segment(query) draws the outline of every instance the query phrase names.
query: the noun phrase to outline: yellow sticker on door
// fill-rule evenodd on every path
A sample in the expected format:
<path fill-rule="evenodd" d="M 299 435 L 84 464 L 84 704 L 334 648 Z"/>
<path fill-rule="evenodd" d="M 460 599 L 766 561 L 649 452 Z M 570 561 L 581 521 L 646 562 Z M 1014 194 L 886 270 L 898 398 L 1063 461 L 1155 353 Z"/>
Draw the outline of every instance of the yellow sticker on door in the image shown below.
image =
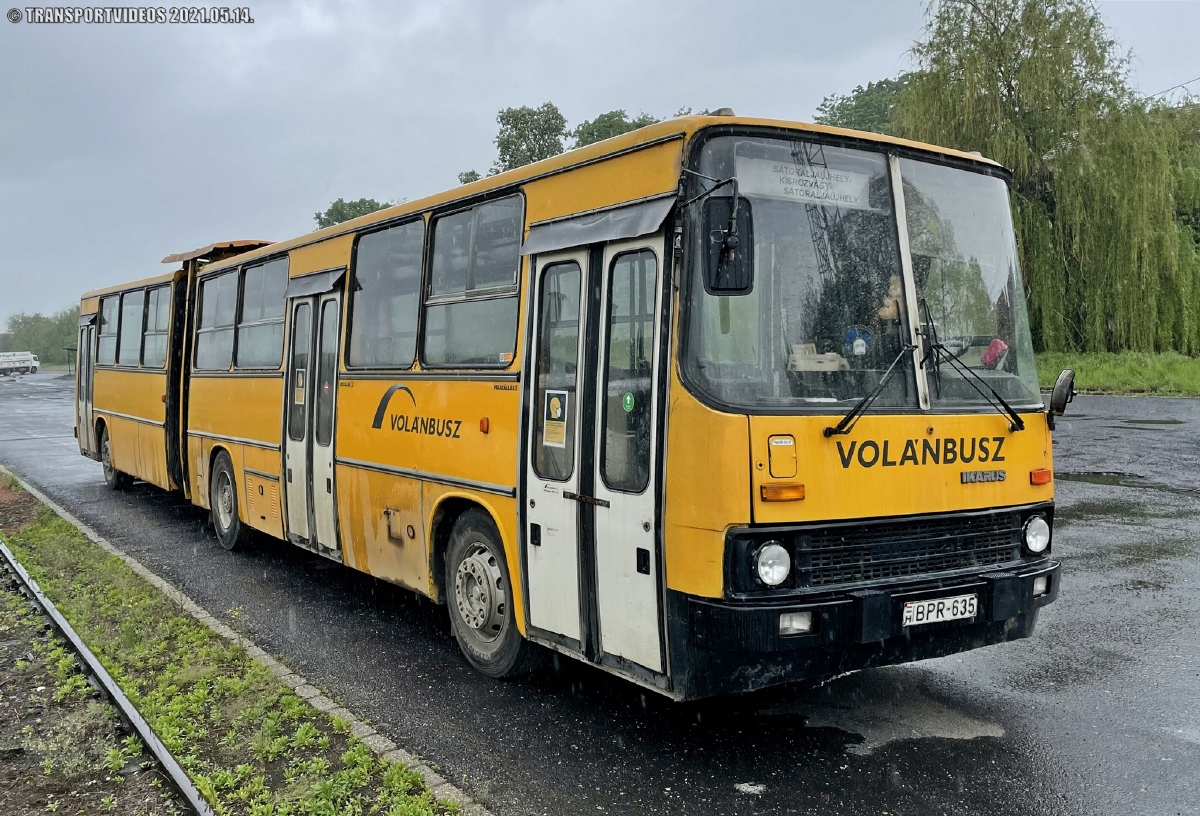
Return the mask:
<path fill-rule="evenodd" d="M 561 390 L 546 390 L 545 397 L 542 442 L 545 446 L 564 448 L 566 443 L 566 428 L 569 393 Z"/>

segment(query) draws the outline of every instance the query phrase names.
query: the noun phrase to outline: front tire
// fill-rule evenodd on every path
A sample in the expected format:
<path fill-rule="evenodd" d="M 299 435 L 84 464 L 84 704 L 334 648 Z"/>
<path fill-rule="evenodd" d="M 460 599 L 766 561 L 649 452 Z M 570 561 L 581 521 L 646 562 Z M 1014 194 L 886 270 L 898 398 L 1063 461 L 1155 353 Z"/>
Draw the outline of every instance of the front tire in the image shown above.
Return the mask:
<path fill-rule="evenodd" d="M 499 535 L 490 517 L 481 510 L 473 509 L 464 513 L 456 522 L 452 531 L 445 562 L 445 585 L 452 630 L 462 652 L 472 666 L 489 677 L 498 678 L 517 676 L 537 668 L 543 657 L 541 649 L 524 639 L 517 629 L 512 599 L 512 589 Z"/>
<path fill-rule="evenodd" d="M 222 452 L 217 455 L 213 465 L 209 487 L 211 515 L 217 539 L 223 548 L 230 551 L 238 550 L 244 547 L 247 536 L 246 529 L 240 522 L 236 483 L 228 454 Z"/>
<path fill-rule="evenodd" d="M 99 433 L 99 445 L 105 482 L 110 489 L 121 491 L 127 489 L 132 483 L 132 477 L 118 470 L 112 465 L 111 446 L 109 435 L 106 426 L 101 426 Z"/>

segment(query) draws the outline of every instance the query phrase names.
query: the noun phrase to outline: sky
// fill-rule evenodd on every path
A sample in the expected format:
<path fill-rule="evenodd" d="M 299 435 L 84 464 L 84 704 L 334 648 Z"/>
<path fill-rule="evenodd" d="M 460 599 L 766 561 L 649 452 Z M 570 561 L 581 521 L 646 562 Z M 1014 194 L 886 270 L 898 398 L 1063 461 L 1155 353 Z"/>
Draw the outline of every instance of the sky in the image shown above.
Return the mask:
<path fill-rule="evenodd" d="M 486 171 L 495 158 L 496 112 L 505 107 L 555 102 L 572 125 L 617 108 L 667 117 L 681 108 L 731 107 L 740 114 L 810 121 L 822 98 L 910 68 L 909 48 L 923 30 L 924 0 L 719 0 L 388 0 L 345 2 L 240 0 L 248 3 L 254 24 L 33 24 L 0 20 L 0 327 L 13 312 L 54 312 L 77 303 L 83 291 L 169 271 L 160 258 L 220 240 L 244 238 L 282 240 L 314 230 L 313 214 L 337 198 L 413 199 L 453 187 L 462 170 Z M 1113 37 L 1132 54 L 1131 80 L 1146 94 L 1200 77 L 1200 3 L 1187 0 L 1110 0 L 1099 5 Z"/>

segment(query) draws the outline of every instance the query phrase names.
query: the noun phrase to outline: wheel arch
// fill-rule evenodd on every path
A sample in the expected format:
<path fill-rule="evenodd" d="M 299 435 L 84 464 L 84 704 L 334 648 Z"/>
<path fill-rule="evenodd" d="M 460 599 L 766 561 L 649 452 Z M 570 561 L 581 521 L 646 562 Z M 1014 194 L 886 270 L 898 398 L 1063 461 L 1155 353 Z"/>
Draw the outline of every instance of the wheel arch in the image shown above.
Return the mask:
<path fill-rule="evenodd" d="M 235 460 L 233 450 L 223 443 L 217 442 L 210 448 L 207 458 L 207 468 L 203 494 L 205 505 L 211 512 L 211 503 L 212 477 L 218 457 L 223 453 L 227 456 L 229 460 L 234 492 L 237 499 L 236 505 L 239 519 L 244 524 L 248 523 L 245 517 L 243 494 L 244 485 L 238 482 L 238 470 Z"/>
<path fill-rule="evenodd" d="M 435 601 L 440 604 L 446 603 L 445 569 L 445 558 L 454 525 L 461 516 L 470 510 L 477 509 L 489 517 L 500 539 L 509 575 L 509 582 L 516 600 L 516 621 L 519 630 L 523 636 L 525 632 L 523 589 L 520 578 L 520 565 L 516 558 L 516 544 L 508 540 L 504 525 L 500 523 L 501 514 L 495 505 L 475 494 L 452 492 L 441 496 L 432 509 L 429 522 L 430 540 L 429 552 L 430 556 L 429 568 Z"/>

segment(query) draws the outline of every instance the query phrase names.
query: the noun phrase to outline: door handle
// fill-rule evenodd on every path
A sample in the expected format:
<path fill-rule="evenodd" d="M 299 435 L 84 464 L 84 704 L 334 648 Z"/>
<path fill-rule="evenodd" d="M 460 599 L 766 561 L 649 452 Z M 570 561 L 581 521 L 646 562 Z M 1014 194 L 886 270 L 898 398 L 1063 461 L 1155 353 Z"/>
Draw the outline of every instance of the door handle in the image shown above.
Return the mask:
<path fill-rule="evenodd" d="M 564 490 L 562 494 L 564 498 L 576 501 L 583 504 L 587 504 L 606 508 L 610 507 L 610 502 L 605 500 L 590 496 L 586 496 Z"/>

